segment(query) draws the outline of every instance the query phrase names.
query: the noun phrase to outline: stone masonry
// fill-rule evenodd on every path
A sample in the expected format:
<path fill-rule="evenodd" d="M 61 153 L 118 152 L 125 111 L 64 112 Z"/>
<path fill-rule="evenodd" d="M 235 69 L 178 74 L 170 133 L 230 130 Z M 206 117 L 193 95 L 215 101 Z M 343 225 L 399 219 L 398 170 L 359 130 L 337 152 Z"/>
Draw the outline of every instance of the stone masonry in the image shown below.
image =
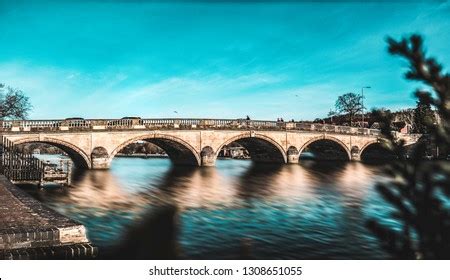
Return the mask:
<path fill-rule="evenodd" d="M 45 207 L 39 202 L 15 186 L 2 175 L 0 175 L 0 259 L 52 259 L 93 258 L 97 255 L 97 249 L 90 244 L 86 236 L 86 231 L 83 225 L 53 211 Z"/>

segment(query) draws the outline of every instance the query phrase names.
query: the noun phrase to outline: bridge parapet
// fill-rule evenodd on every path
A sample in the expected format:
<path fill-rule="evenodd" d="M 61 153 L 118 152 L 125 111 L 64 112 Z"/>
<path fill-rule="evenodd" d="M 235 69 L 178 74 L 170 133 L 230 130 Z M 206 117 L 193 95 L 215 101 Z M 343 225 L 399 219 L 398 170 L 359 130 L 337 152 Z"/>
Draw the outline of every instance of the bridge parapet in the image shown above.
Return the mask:
<path fill-rule="evenodd" d="M 233 119 L 184 119 L 178 118 L 156 119 L 127 118 L 121 119 L 81 119 L 76 119 L 54 120 L 6 120 L 0 121 L 0 126 L 1 132 L 21 133 L 26 132 L 61 132 L 68 131 L 72 132 L 76 131 L 117 130 L 162 130 L 166 129 L 193 130 L 199 130 L 210 129 L 219 130 L 223 129 L 230 130 L 265 130 L 284 131 L 288 130 L 299 131 L 306 131 L 345 134 L 356 135 L 380 136 L 380 131 L 376 129 L 361 128 L 304 122 L 283 122 L 259 120 Z"/>

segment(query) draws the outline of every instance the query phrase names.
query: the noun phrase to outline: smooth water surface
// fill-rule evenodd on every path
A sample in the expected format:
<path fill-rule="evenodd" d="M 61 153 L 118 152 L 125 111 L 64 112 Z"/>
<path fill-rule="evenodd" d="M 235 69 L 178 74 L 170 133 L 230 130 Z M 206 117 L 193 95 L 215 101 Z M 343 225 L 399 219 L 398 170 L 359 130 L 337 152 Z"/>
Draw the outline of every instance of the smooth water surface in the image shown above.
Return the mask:
<path fill-rule="evenodd" d="M 115 158 L 109 171 L 89 171 L 76 175 L 71 188 L 49 187 L 38 191 L 36 187 L 24 187 L 24 189 L 53 209 L 82 223 L 87 227 L 90 240 L 102 249 L 118 243 L 126 230 L 135 225 L 143 214 L 150 212 L 153 206 L 168 202 L 177 206 L 179 232 L 177 242 L 182 258 L 220 259 L 225 258 L 238 258 L 244 243 L 252 258 L 263 259 L 271 258 L 316 259 L 372 259 L 389 257 L 379 247 L 377 241 L 364 225 L 371 216 L 386 223 L 396 224 L 388 218 L 389 209 L 374 189 L 374 185 L 383 178 L 380 174 L 381 167 L 354 162 L 344 163 L 320 163 L 308 162 L 292 165 L 256 165 L 248 160 L 217 160 L 216 167 L 204 168 L 195 168 L 172 166 L 168 158 Z"/>

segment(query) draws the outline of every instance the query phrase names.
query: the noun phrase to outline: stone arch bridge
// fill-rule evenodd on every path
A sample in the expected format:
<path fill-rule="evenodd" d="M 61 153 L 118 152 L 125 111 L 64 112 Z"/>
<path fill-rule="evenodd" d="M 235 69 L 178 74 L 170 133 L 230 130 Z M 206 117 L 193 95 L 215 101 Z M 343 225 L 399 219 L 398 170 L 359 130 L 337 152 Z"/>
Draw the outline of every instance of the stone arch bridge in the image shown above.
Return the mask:
<path fill-rule="evenodd" d="M 254 161 L 268 163 L 298 163 L 300 154 L 318 143 L 325 143 L 329 145 L 315 147 L 318 152 L 325 149 L 337 149 L 345 160 L 359 160 L 368 148 L 379 143 L 381 139 L 378 130 L 297 122 L 285 122 L 221 119 L 151 119 L 131 118 L 107 120 L 87 120 L 78 118 L 61 120 L 44 120 L 36 121 L 30 120 L 0 121 L 1 135 L 16 144 L 33 143 L 33 142 L 50 144 L 60 148 L 69 155 L 77 167 L 87 169 L 108 169 L 114 156 L 124 147 L 139 140 L 147 141 L 157 145 L 164 150 L 175 164 L 201 166 L 214 166 L 217 157 L 221 149 L 232 142 L 236 142 L 246 148 Z M 418 139 L 405 136 L 410 143 L 414 143 Z"/>

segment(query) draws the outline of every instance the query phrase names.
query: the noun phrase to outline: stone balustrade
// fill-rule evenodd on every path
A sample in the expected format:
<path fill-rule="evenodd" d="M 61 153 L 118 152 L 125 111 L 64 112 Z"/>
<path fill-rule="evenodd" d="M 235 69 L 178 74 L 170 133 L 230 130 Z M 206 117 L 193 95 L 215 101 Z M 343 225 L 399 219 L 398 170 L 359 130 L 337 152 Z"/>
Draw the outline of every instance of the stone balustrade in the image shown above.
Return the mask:
<path fill-rule="evenodd" d="M 0 132 L 23 132 L 76 131 L 109 130 L 151 130 L 178 129 L 182 130 L 201 129 L 211 129 L 218 130 L 222 129 L 233 130 L 287 130 L 310 131 L 335 133 L 344 134 L 380 136 L 380 131 L 376 129 L 363 128 L 304 122 L 284 122 L 257 120 L 235 119 L 179 119 L 175 118 L 159 119 L 123 118 L 125 119 L 76 119 L 54 120 L 6 120 L 0 121 Z"/>

